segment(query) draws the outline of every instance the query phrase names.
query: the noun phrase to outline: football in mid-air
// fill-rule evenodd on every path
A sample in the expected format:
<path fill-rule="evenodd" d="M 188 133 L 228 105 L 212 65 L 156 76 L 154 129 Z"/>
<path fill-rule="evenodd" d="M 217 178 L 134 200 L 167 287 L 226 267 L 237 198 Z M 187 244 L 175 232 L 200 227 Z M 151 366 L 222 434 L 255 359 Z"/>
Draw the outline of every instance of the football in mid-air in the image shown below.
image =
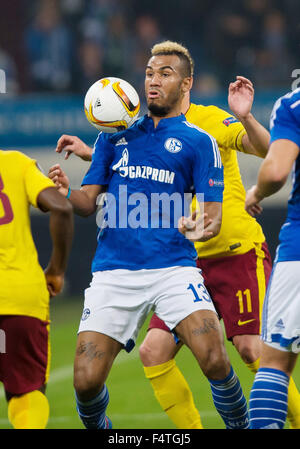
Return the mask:
<path fill-rule="evenodd" d="M 100 131 L 112 133 L 126 129 L 131 126 L 138 116 L 140 108 L 140 103 L 139 96 L 134 88 L 128 82 L 116 77 L 107 77 L 99 80 L 90 87 L 85 95 L 84 106 L 85 113 L 88 121 Z"/>

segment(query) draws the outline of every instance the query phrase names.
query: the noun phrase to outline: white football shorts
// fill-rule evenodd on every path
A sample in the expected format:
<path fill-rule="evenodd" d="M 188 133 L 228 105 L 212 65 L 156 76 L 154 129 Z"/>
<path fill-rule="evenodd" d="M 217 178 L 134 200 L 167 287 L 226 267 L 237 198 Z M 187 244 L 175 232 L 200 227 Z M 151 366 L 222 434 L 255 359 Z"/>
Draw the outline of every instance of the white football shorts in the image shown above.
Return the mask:
<path fill-rule="evenodd" d="M 95 272 L 90 285 L 85 291 L 84 308 L 78 332 L 93 331 L 105 334 L 123 344 L 128 353 L 134 346 L 138 333 L 150 311 L 154 310 L 160 319 L 162 319 L 171 330 L 175 328 L 177 324 L 193 312 L 204 309 L 216 312 L 210 296 L 205 287 L 201 271 L 195 267 L 170 267 L 161 269 L 145 269 L 136 271 L 120 269 Z"/>
<path fill-rule="evenodd" d="M 262 338 L 265 343 L 276 349 L 297 353 L 300 353 L 300 261 L 285 261 L 276 263 L 274 267 L 271 275 L 263 308 L 262 327 Z"/>

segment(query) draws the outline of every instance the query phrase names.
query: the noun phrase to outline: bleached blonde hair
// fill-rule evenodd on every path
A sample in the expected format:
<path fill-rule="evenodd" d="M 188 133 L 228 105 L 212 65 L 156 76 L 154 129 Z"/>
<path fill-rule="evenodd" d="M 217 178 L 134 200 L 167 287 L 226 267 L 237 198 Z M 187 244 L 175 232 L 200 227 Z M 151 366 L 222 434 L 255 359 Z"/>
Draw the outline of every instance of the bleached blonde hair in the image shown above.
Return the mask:
<path fill-rule="evenodd" d="M 194 62 L 192 58 L 188 49 L 179 43 L 167 40 L 160 43 L 154 45 L 151 50 L 151 56 L 162 55 L 170 55 L 175 54 L 180 58 L 183 63 L 185 68 L 186 76 L 193 76 L 194 72 Z"/>

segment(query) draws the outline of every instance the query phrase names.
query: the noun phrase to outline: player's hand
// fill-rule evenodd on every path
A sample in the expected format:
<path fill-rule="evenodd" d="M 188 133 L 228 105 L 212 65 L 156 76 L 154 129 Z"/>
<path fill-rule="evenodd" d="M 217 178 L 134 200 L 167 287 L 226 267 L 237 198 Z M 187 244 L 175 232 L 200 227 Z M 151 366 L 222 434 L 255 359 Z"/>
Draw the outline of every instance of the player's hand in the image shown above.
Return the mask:
<path fill-rule="evenodd" d="M 241 121 L 247 118 L 251 111 L 254 98 L 254 90 L 252 82 L 248 79 L 241 76 L 237 76 L 235 82 L 230 83 L 228 93 L 228 103 L 231 110 L 237 119 L 241 120 Z"/>
<path fill-rule="evenodd" d="M 50 267 L 52 266 L 48 266 L 44 272 L 46 279 L 47 286 L 50 296 L 50 297 L 54 297 L 60 293 L 62 291 L 64 283 L 64 274 L 58 274 Z"/>
<path fill-rule="evenodd" d="M 246 210 L 251 216 L 260 215 L 263 209 L 259 204 L 259 202 L 263 199 L 259 196 L 256 184 L 255 186 L 253 186 L 248 190 L 246 194 L 245 207 Z"/>
<path fill-rule="evenodd" d="M 92 161 L 92 154 L 93 150 L 89 147 L 80 139 L 76 136 L 67 135 L 63 135 L 59 138 L 55 152 L 60 153 L 65 152 L 65 160 L 69 158 L 72 153 L 86 161 Z"/>
<path fill-rule="evenodd" d="M 56 164 L 50 168 L 48 172 L 48 177 L 53 181 L 56 186 L 58 190 L 62 195 L 67 196 L 69 187 L 70 184 L 69 179 L 65 173 L 61 168 L 59 164 Z"/>
<path fill-rule="evenodd" d="M 204 241 L 208 240 L 213 236 L 213 232 L 205 229 L 211 224 L 213 220 L 208 218 L 208 213 L 201 214 L 199 218 L 197 218 L 197 213 L 195 210 L 190 217 L 181 217 L 178 222 L 178 230 L 189 240 L 193 242 L 200 241 Z"/>

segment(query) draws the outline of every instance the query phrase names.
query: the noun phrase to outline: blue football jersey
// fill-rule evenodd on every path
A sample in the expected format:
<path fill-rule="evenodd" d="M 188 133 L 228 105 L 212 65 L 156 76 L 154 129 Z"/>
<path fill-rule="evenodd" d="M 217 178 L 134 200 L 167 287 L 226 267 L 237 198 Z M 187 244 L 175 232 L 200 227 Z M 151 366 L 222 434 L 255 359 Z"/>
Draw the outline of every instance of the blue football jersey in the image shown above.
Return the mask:
<path fill-rule="evenodd" d="M 179 216 L 188 215 L 192 193 L 196 193 L 200 202 L 222 202 L 223 192 L 223 169 L 219 151 L 215 139 L 191 123 L 187 122 L 184 115 L 160 120 L 158 126 L 154 128 L 153 119 L 146 115 L 127 130 L 114 134 L 100 133 L 95 144 L 91 165 L 81 185 L 107 185 L 107 190 L 102 209 L 97 213 L 97 223 L 99 227 L 98 244 L 92 267 L 92 272 L 116 269 L 129 269 L 133 270 L 163 268 L 174 266 L 195 266 L 196 252 L 193 244 L 178 231 L 177 224 Z"/>
<path fill-rule="evenodd" d="M 300 227 L 300 153 L 294 164 L 292 177 L 293 181 L 292 190 L 288 202 L 288 210 L 286 222 L 282 227 L 279 236 L 280 244 L 277 251 L 276 261 L 300 260 L 300 241 L 299 237 Z M 300 87 L 278 99 L 275 104 L 271 116 L 270 123 L 271 143 L 279 139 L 286 139 L 292 141 L 300 147 Z"/>

